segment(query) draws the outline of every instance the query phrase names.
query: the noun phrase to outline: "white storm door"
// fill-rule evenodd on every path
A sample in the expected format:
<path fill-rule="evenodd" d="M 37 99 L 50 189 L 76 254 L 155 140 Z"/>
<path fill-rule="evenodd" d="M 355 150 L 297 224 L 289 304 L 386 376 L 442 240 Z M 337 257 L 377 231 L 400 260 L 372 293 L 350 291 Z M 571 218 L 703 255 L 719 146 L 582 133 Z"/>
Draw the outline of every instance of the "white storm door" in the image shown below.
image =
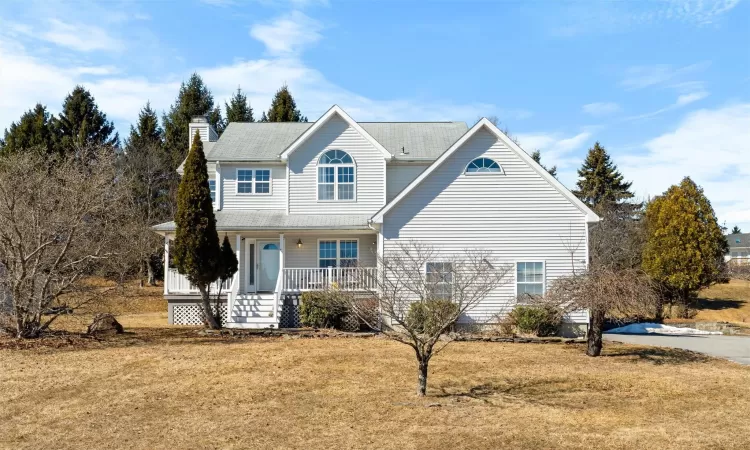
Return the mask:
<path fill-rule="evenodd" d="M 258 241 L 259 256 L 258 279 L 258 291 L 274 291 L 277 281 L 280 264 L 280 254 L 279 241 Z"/>

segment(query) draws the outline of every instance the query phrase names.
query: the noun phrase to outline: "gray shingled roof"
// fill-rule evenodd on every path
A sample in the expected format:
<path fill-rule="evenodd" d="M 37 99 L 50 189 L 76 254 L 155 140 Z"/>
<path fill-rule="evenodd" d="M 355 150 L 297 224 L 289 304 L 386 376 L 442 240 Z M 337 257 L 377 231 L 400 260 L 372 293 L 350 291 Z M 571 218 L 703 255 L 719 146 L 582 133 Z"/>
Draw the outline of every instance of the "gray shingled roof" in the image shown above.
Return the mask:
<path fill-rule="evenodd" d="M 427 159 L 434 160 L 439 156 L 468 131 L 467 123 L 463 122 L 360 122 L 359 125 L 392 154 L 397 159 Z M 407 154 L 401 155 L 402 147 Z"/>
<path fill-rule="evenodd" d="M 279 160 L 278 156 L 314 123 L 307 123 L 285 122 L 283 123 L 230 123 L 210 151 L 206 155 L 207 160 L 228 161 L 250 161 Z"/>
<path fill-rule="evenodd" d="M 206 154 L 207 160 L 218 161 L 258 161 L 277 160 L 279 155 L 314 123 L 230 123 L 220 138 Z M 425 159 L 434 160 L 463 135 L 468 129 L 465 122 L 362 122 L 358 123 L 397 159 Z M 401 155 L 402 146 L 408 154 Z"/>
<path fill-rule="evenodd" d="M 267 230 L 364 230 L 369 229 L 368 225 L 369 215 L 288 215 L 283 211 L 272 211 L 223 210 L 215 213 L 218 231 Z M 153 227 L 154 231 L 170 232 L 175 230 L 175 222 L 166 222 Z"/>
<path fill-rule="evenodd" d="M 738 234 L 731 234 L 726 236 L 729 246 L 730 250 L 737 248 L 750 248 L 750 233 L 740 233 Z M 741 242 L 736 242 L 739 240 Z"/>

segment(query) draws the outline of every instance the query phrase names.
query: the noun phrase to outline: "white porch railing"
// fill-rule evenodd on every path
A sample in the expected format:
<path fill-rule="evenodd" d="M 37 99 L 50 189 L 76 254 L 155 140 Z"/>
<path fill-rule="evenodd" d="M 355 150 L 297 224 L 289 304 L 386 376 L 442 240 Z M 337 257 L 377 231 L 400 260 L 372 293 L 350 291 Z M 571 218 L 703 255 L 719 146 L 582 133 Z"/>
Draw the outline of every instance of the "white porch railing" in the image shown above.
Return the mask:
<path fill-rule="evenodd" d="M 166 278 L 167 290 L 168 293 L 198 293 L 198 289 L 194 286 L 182 275 L 178 272 L 176 268 L 170 268 L 167 272 Z M 227 292 L 230 290 L 232 283 L 232 279 L 227 279 L 222 286 L 222 293 Z M 218 293 L 219 281 L 211 284 L 210 291 L 212 293 Z"/>
<path fill-rule="evenodd" d="M 330 267 L 326 268 L 283 268 L 283 278 L 282 287 L 283 291 L 301 291 L 320 290 L 335 287 L 342 290 L 355 291 L 371 291 L 376 289 L 376 283 L 377 267 L 347 267 L 341 268 Z"/>

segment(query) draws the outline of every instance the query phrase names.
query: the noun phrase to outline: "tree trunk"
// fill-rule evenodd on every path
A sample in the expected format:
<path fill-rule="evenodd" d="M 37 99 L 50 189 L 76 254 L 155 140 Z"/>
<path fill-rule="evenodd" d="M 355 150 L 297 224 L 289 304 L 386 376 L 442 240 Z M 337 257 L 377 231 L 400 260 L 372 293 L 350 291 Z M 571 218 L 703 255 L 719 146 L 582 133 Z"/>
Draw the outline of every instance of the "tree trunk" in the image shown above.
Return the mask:
<path fill-rule="evenodd" d="M 595 309 L 591 311 L 591 318 L 587 342 L 587 355 L 589 356 L 596 357 L 600 355 L 602 347 L 602 335 L 605 317 L 604 311 Z"/>
<path fill-rule="evenodd" d="M 418 396 L 423 397 L 426 395 L 429 359 L 423 358 L 419 359 L 418 387 Z"/>
<path fill-rule="evenodd" d="M 200 292 L 203 308 L 204 315 L 208 328 L 217 330 L 221 328 L 221 324 L 217 321 L 216 317 L 213 313 L 211 306 L 210 298 L 208 290 L 206 285 L 199 285 L 198 288 Z"/>
<path fill-rule="evenodd" d="M 147 282 L 149 286 L 154 286 L 156 285 L 155 274 L 155 270 L 154 270 L 152 258 L 149 258 L 146 265 L 147 267 Z"/>

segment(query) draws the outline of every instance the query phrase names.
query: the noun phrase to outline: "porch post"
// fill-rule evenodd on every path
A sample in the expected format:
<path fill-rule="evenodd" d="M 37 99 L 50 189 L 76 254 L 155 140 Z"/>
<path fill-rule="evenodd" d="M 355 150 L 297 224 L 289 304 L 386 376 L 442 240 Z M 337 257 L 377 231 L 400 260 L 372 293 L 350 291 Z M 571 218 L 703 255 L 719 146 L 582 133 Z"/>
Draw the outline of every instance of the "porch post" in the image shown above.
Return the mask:
<path fill-rule="evenodd" d="M 169 292 L 168 279 L 169 281 L 169 263 L 170 259 L 169 248 L 169 235 L 165 233 L 164 254 L 164 280 L 163 284 L 164 290 L 164 295 L 167 295 Z"/>
<path fill-rule="evenodd" d="M 285 237 L 284 233 L 280 233 L 279 238 L 280 249 L 279 260 L 279 276 L 282 277 L 281 284 L 282 282 L 282 291 L 284 284 L 285 280 L 283 278 L 284 274 L 285 262 Z"/>
<path fill-rule="evenodd" d="M 242 271 L 245 270 L 242 258 L 241 257 L 241 246 L 242 244 L 241 235 L 237 234 L 236 237 L 235 251 L 238 263 L 238 269 L 235 275 L 238 288 L 237 291 L 239 293 L 242 287 L 240 283 Z M 234 285 L 234 281 L 232 284 Z"/>

